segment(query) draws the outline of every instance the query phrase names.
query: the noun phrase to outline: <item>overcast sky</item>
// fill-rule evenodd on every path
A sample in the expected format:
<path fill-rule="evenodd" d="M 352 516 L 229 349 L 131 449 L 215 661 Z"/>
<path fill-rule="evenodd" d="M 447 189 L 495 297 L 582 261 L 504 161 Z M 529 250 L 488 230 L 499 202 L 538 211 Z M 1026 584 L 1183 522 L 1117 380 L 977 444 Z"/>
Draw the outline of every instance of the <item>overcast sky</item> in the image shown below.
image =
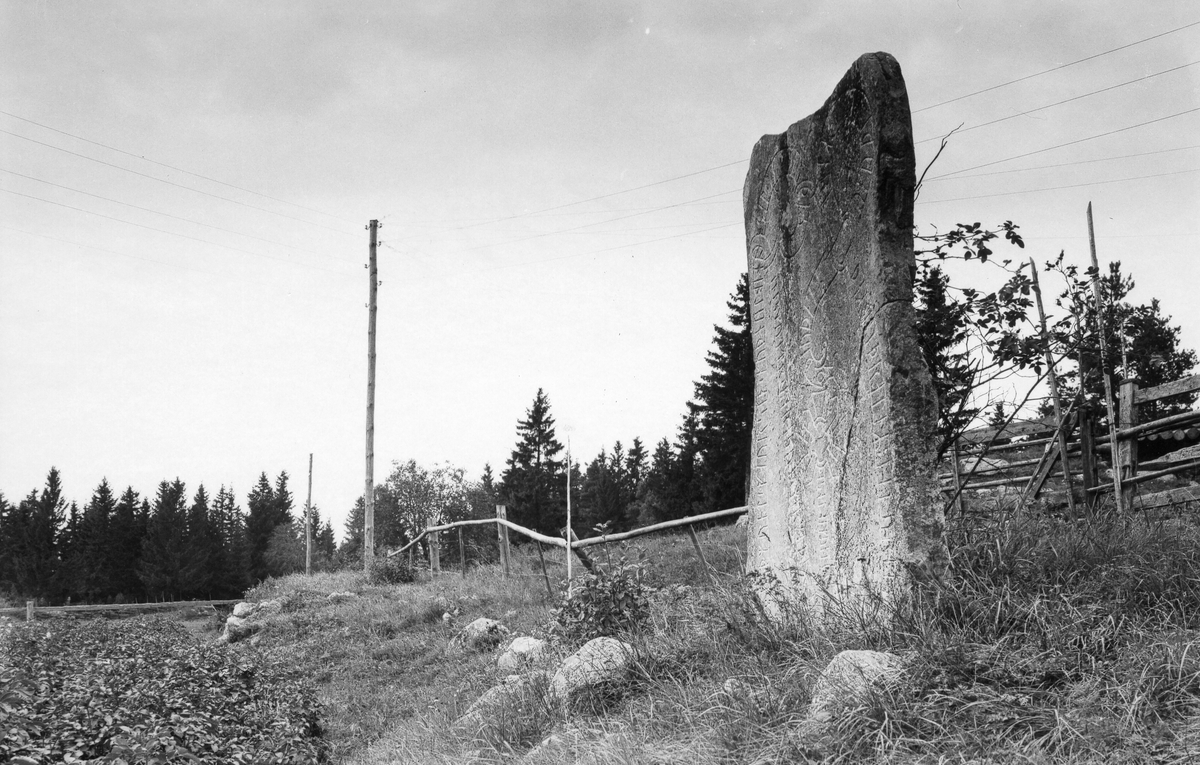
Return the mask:
<path fill-rule="evenodd" d="M 1015 220 L 1035 257 L 1087 263 L 1085 207 L 1093 201 L 1101 260 L 1121 260 L 1138 281 L 1134 299 L 1160 298 L 1191 348 L 1200 348 L 1197 247 L 1200 236 L 1200 7 L 1191 2 L 958 2 L 602 3 L 81 2 L 0 0 L 0 491 L 14 501 L 41 485 L 51 465 L 63 471 L 67 494 L 83 505 L 101 478 L 151 494 L 162 479 L 234 488 L 242 502 L 260 472 L 288 471 L 301 505 L 309 452 L 315 453 L 314 501 L 340 525 L 364 484 L 368 219 L 381 219 L 375 478 L 382 481 L 394 459 L 452 463 L 476 477 L 488 461 L 499 474 L 515 442 L 517 424 L 541 387 L 548 393 L 561 437 L 585 460 L 617 440 L 673 438 L 746 257 L 739 195 L 752 145 L 818 109 L 855 57 L 886 50 L 901 62 L 911 101 L 919 171 L 933 158 L 939 136 L 963 124 L 929 174 L 915 211 L 919 227 Z"/>

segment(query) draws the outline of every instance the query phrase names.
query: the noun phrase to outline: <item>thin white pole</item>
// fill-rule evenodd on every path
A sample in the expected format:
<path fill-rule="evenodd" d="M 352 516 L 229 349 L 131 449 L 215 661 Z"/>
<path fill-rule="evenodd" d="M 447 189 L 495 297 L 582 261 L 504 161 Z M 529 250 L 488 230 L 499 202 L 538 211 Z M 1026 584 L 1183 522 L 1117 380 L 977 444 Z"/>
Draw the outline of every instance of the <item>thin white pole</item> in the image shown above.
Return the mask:
<path fill-rule="evenodd" d="M 566 533 L 567 551 L 566 557 L 568 598 L 570 598 L 572 593 L 572 561 L 573 553 L 571 545 L 572 541 L 571 484 L 571 460 L 570 439 L 568 436 L 567 453 L 567 468 L 566 472 L 567 498 L 567 529 Z"/>

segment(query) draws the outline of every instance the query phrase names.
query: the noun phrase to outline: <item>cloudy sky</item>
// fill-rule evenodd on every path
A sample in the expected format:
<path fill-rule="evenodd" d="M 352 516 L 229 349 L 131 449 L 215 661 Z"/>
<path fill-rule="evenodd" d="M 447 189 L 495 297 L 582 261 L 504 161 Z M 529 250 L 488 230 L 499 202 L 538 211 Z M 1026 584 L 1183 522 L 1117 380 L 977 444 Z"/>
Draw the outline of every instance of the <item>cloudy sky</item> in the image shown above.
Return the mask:
<path fill-rule="evenodd" d="M 516 422 L 544 387 L 564 438 L 586 459 L 614 441 L 673 437 L 746 257 L 739 196 L 752 144 L 816 110 L 858 54 L 883 49 L 899 59 L 909 88 L 919 170 L 932 160 L 940 135 L 963 125 L 929 173 L 915 216 L 925 231 L 963 221 L 1018 222 L 1035 257 L 1087 262 L 1085 206 L 1093 201 L 1101 260 L 1121 260 L 1139 283 L 1134 298 L 1159 297 L 1192 348 L 1200 347 L 1197 247 L 1200 232 L 1200 9 L 1193 3 L 955 1 L 722 3 L 77 2 L 0 0 L 0 492 L 18 500 L 59 467 L 69 495 L 83 504 L 101 478 L 148 493 L 164 478 L 246 492 L 260 472 L 289 471 L 300 503 L 309 452 L 315 453 L 314 501 L 340 523 L 363 487 L 368 220 L 381 219 L 375 476 L 381 481 L 392 460 L 448 461 L 477 476 L 486 462 L 499 471 L 514 445 Z"/>

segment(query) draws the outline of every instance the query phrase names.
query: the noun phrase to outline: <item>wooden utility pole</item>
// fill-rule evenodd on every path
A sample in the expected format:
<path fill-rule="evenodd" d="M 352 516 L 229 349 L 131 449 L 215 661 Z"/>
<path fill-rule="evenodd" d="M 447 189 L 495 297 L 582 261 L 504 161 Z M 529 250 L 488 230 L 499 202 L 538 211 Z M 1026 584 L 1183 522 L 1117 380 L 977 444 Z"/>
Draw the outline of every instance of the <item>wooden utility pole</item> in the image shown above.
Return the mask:
<path fill-rule="evenodd" d="M 305 528 L 306 550 L 306 564 L 305 571 L 307 576 L 311 576 L 312 550 L 312 527 L 311 506 L 313 455 L 314 454 L 310 453 L 308 479 L 308 485 L 307 498 L 305 508 Z"/>
<path fill-rule="evenodd" d="M 1117 462 L 1119 454 L 1118 441 L 1116 434 L 1117 423 L 1114 408 L 1112 385 L 1108 372 L 1106 331 L 1104 322 L 1102 298 L 1099 280 L 1099 268 L 1094 235 L 1092 207 L 1090 201 L 1087 208 L 1087 216 L 1091 261 L 1093 269 L 1092 284 L 1099 341 L 1101 374 L 1104 384 L 1106 409 L 1108 418 L 1111 453 L 1110 460 L 1114 478 L 1114 493 L 1117 511 L 1124 515 L 1124 501 L 1121 471 Z"/>
<path fill-rule="evenodd" d="M 1039 316 L 1041 337 L 1044 345 L 1044 353 L 1047 366 L 1057 430 L 1057 441 L 1067 493 L 1068 505 L 1073 517 L 1075 513 L 1075 505 L 1071 472 L 1068 455 L 1066 426 L 1063 419 L 1063 411 L 1054 359 L 1050 347 L 1050 338 L 1043 303 L 1036 263 L 1033 257 L 1030 257 L 1032 284 Z"/>
<path fill-rule="evenodd" d="M 374 503 L 373 490 L 375 369 L 376 365 L 376 325 L 378 280 L 377 275 L 377 234 L 379 225 L 378 220 L 371 220 L 368 227 L 370 234 L 369 246 L 368 367 L 366 430 L 366 454 L 364 504 L 364 529 L 363 546 L 364 570 L 369 569 L 374 556 Z"/>

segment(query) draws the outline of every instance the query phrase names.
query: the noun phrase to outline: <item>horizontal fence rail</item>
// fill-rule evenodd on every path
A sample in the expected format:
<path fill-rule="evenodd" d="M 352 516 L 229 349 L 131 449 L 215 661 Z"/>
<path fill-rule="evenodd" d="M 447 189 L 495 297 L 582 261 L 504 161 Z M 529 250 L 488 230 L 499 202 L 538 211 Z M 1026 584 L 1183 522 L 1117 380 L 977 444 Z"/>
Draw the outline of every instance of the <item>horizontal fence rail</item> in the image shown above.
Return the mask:
<path fill-rule="evenodd" d="M 23 607 L 0 608 L 0 616 L 18 616 L 24 613 L 27 620 L 32 620 L 35 612 L 66 613 L 94 613 L 106 611 L 134 611 L 173 610 L 192 607 L 212 607 L 238 604 L 242 599 L 232 599 L 230 600 L 180 601 L 149 603 L 104 604 L 65 606 L 52 606 L 38 607 L 31 600 Z"/>

